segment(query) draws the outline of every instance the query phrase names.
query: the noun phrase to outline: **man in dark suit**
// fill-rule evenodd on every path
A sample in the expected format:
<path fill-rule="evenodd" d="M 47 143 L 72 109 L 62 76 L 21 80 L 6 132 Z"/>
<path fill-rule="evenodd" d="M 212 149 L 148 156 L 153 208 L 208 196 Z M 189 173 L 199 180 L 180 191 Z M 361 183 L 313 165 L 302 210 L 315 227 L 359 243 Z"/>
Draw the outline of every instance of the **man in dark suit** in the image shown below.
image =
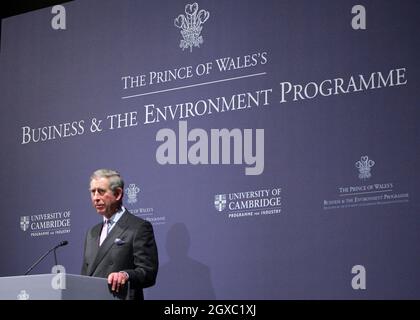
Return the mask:
<path fill-rule="evenodd" d="M 155 284 L 158 268 L 158 255 L 152 226 L 149 222 L 131 214 L 123 207 L 122 202 L 124 191 L 124 183 L 118 172 L 111 170 L 101 169 L 94 172 L 90 180 L 90 190 L 92 203 L 97 212 L 103 217 L 103 222 L 96 225 L 87 232 L 84 249 L 84 254 L 81 275 L 107 278 L 112 291 L 120 292 L 129 281 L 130 299 L 143 299 L 143 289 Z"/>

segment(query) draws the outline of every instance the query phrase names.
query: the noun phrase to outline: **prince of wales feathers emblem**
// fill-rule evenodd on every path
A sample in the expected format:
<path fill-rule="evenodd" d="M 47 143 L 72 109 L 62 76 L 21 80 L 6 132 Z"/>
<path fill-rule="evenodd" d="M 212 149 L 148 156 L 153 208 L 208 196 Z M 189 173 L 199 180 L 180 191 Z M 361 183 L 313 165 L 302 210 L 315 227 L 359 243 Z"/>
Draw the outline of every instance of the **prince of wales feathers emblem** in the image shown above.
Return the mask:
<path fill-rule="evenodd" d="M 207 11 L 202 9 L 198 11 L 198 6 L 197 2 L 192 4 L 187 4 L 185 7 L 185 15 L 181 14 L 174 20 L 174 24 L 176 27 L 181 29 L 181 34 L 183 38 L 180 42 L 180 48 L 185 49 L 190 48 L 190 52 L 192 52 L 193 47 L 199 47 L 204 41 L 202 36 L 200 35 L 203 27 L 202 26 L 208 19 L 211 14 Z"/>

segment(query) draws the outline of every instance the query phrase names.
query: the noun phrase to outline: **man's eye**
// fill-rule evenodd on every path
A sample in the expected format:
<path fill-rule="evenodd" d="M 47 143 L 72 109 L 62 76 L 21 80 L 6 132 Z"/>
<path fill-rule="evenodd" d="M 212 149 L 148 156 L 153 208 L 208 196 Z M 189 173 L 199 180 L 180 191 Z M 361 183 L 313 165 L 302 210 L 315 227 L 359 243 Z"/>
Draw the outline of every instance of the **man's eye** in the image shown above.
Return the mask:
<path fill-rule="evenodd" d="M 93 195 L 97 193 L 101 195 L 104 195 L 106 191 L 104 190 L 92 190 L 91 193 Z"/>

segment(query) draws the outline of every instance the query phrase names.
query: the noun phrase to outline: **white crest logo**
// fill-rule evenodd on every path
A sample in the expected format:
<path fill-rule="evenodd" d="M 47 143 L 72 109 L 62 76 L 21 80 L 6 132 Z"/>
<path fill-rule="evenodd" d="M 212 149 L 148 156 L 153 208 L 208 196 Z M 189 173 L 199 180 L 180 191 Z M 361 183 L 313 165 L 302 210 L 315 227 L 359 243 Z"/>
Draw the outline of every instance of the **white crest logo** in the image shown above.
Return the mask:
<path fill-rule="evenodd" d="M 125 190 L 127 194 L 128 198 L 128 202 L 129 204 L 133 204 L 137 202 L 137 193 L 139 193 L 140 189 L 135 185 L 137 184 L 130 184 L 129 187 Z"/>
<path fill-rule="evenodd" d="M 29 300 L 29 294 L 25 291 L 27 290 L 21 290 L 19 294 L 17 295 L 17 299 L 20 300 Z"/>
<path fill-rule="evenodd" d="M 374 161 L 369 159 L 368 156 L 362 156 L 360 160 L 355 163 L 356 168 L 360 169 L 359 170 L 359 178 L 362 179 L 367 179 L 371 177 L 371 169 L 375 164 L 375 162 Z"/>
<path fill-rule="evenodd" d="M 180 42 L 180 48 L 185 49 L 190 48 L 190 52 L 192 52 L 193 47 L 199 47 L 204 41 L 202 36 L 200 35 L 203 27 L 202 26 L 208 19 L 211 14 L 207 11 L 202 9 L 198 11 L 198 6 L 197 2 L 192 4 L 187 4 L 185 7 L 185 15 L 181 14 L 174 20 L 174 24 L 176 27 L 181 29 L 181 34 L 183 38 Z"/>
<path fill-rule="evenodd" d="M 223 211 L 226 207 L 226 203 L 227 203 L 226 199 L 226 195 L 215 195 L 215 199 L 214 202 L 215 207 L 219 212 Z"/>
<path fill-rule="evenodd" d="M 23 216 L 21 217 L 20 218 L 20 228 L 24 231 L 26 231 L 29 227 L 29 220 L 30 222 L 29 216 Z"/>

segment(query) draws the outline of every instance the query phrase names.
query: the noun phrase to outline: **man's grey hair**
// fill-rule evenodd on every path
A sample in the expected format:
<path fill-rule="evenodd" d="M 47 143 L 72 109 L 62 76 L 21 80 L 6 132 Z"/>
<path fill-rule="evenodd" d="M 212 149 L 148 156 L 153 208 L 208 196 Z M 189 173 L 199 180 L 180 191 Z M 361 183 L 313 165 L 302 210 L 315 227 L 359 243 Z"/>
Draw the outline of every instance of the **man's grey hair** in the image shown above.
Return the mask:
<path fill-rule="evenodd" d="M 109 180 L 110 185 L 110 189 L 115 193 L 115 192 L 117 188 L 121 188 L 124 193 L 124 182 L 120 175 L 117 171 L 108 169 L 98 169 L 91 175 L 90 180 L 91 182 L 93 179 L 106 178 Z"/>

